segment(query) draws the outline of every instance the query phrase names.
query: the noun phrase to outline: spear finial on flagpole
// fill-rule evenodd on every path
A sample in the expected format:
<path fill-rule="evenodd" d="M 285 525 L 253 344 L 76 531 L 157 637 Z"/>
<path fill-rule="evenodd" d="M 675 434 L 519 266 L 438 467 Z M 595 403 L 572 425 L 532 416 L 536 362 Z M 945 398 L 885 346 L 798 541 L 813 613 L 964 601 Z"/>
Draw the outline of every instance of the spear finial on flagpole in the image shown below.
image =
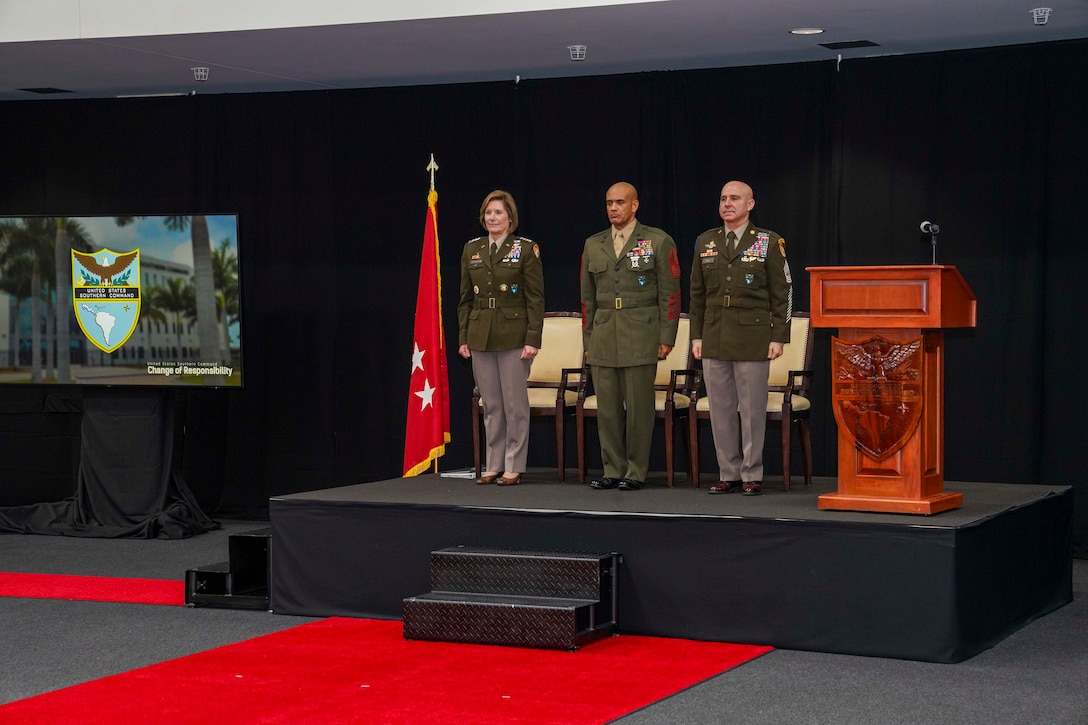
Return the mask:
<path fill-rule="evenodd" d="M 434 159 L 433 152 L 430 156 L 430 161 L 426 169 L 426 170 L 430 172 L 430 188 L 432 191 L 435 190 L 435 172 L 439 168 Z"/>

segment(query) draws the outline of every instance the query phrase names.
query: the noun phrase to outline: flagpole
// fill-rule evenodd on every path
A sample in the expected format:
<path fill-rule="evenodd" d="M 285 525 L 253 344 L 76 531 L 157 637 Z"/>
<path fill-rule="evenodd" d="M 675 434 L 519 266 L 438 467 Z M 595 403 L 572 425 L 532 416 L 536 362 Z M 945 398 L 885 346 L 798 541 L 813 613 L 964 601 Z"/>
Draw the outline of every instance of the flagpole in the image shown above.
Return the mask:
<path fill-rule="evenodd" d="M 430 155 L 430 160 L 426 170 L 430 172 L 430 191 L 435 192 L 435 173 L 438 169 L 438 165 L 436 163 L 432 152 Z M 433 461 L 433 471 L 436 475 L 439 473 L 438 458 L 436 457 Z"/>
<path fill-rule="evenodd" d="M 435 173 L 439 168 L 435 160 L 432 152 L 430 155 L 430 161 L 426 168 L 426 169 L 430 174 L 430 192 L 435 194 Z M 438 456 L 433 459 L 433 473 L 438 476 L 439 473 Z"/>
<path fill-rule="evenodd" d="M 449 387 L 441 302 L 441 268 L 437 227 L 437 192 L 435 188 L 435 172 L 439 168 L 432 153 L 426 169 L 430 174 L 430 187 L 417 294 L 415 322 L 413 327 L 414 349 L 409 380 L 408 411 L 405 434 L 404 477 L 414 476 L 431 469 L 438 474 L 438 458 L 442 456 L 450 439 L 449 404 L 448 391 Z"/>

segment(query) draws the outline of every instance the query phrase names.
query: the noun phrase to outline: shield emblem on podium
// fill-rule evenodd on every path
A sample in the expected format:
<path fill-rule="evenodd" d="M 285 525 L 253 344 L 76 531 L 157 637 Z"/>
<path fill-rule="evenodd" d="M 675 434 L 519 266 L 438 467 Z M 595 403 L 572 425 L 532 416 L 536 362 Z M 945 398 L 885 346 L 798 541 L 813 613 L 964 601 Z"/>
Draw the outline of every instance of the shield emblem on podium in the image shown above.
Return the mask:
<path fill-rule="evenodd" d="M 845 341 L 832 336 L 833 404 L 834 414 L 839 427 L 865 454 L 878 461 L 884 460 L 903 447 L 918 426 L 923 406 L 921 338 L 905 342 L 892 342 L 878 336 L 861 342 Z"/>
<path fill-rule="evenodd" d="M 140 288 L 140 250 L 120 253 L 104 248 L 92 254 L 72 250 L 72 281 L 73 309 L 76 320 L 89 342 L 104 352 L 111 353 L 121 347 L 133 333 L 139 320 L 141 299 Z"/>

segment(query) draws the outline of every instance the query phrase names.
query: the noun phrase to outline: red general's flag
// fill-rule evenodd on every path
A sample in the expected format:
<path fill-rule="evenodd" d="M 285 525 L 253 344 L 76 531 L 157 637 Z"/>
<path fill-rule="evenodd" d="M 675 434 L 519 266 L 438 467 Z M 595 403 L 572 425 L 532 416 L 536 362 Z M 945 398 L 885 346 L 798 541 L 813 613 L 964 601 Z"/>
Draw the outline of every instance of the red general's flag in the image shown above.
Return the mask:
<path fill-rule="evenodd" d="M 428 210 L 419 277 L 414 332 L 414 346 L 411 369 L 404 454 L 404 476 L 414 476 L 428 469 L 432 461 L 445 453 L 445 443 L 450 442 L 450 428 L 449 387 L 446 354 L 442 324 L 440 262 L 437 228 L 437 193 L 433 188 L 428 195 Z"/>

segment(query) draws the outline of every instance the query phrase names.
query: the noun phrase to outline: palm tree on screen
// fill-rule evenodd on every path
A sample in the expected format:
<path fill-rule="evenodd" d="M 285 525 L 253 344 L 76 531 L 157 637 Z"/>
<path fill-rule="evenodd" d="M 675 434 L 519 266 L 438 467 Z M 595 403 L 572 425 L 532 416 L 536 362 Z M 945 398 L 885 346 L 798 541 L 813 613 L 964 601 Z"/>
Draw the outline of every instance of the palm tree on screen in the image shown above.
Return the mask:
<path fill-rule="evenodd" d="M 4 279 L 4 290 L 18 290 L 17 300 L 32 298 L 32 358 L 35 371 L 31 377 L 38 375 L 41 342 L 40 311 L 34 312 L 35 305 L 44 300 L 49 318 L 57 322 L 47 326 L 56 333 L 47 340 L 48 367 L 51 371 L 55 339 L 57 354 L 57 382 L 70 382 L 71 250 L 91 251 L 91 239 L 82 225 L 74 219 L 62 217 L 29 217 L 18 220 L 8 220 L 0 229 L 4 242 L 0 255 L 0 266 Z M 33 287 L 35 274 L 39 285 L 36 294 Z"/>
<path fill-rule="evenodd" d="M 165 285 L 151 288 L 147 297 L 153 309 L 162 311 L 172 316 L 175 327 L 179 354 L 182 347 L 181 332 L 183 328 L 182 318 L 193 306 L 194 287 L 186 280 L 178 277 L 166 279 Z"/>
<path fill-rule="evenodd" d="M 220 336 L 220 347 L 225 358 L 230 357 L 230 344 L 229 327 L 238 321 L 240 313 L 239 272 L 237 256 L 231 244 L 232 240 L 228 237 L 220 240 L 219 245 L 212 253 Z"/>
<path fill-rule="evenodd" d="M 215 280 L 212 259 L 212 252 L 206 216 L 202 215 L 163 217 L 164 225 L 172 231 L 191 230 L 191 235 L 194 269 L 192 286 L 194 290 L 200 353 L 201 362 L 220 364 L 223 360 L 223 355 L 219 348 L 219 338 L 217 325 Z M 118 226 L 125 226 L 138 217 L 115 217 Z"/>

